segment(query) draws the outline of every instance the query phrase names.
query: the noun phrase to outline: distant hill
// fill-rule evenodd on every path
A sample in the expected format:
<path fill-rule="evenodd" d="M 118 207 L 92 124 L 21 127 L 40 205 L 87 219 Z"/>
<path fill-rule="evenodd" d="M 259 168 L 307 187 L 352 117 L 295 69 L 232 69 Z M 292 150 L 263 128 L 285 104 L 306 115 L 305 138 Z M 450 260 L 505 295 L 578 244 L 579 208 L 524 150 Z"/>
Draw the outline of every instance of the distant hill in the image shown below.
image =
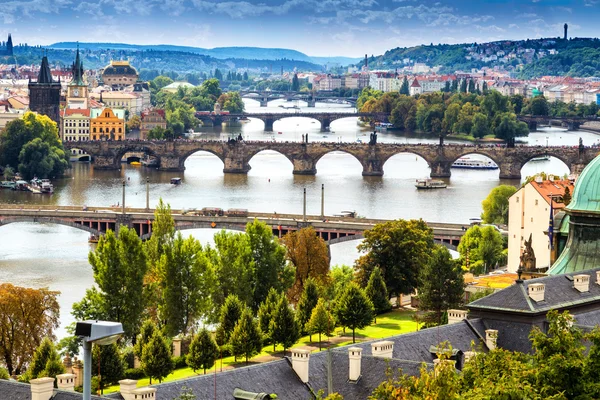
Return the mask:
<path fill-rule="evenodd" d="M 88 47 L 80 44 L 81 55 L 86 69 L 97 69 L 102 68 L 109 64 L 110 60 L 129 60 L 133 66 L 140 70 L 149 70 L 158 72 L 195 73 L 205 72 L 209 73 L 217 68 L 224 72 L 241 68 L 248 69 L 255 72 L 277 72 L 282 68 L 286 71 L 298 70 L 320 72 L 325 68 L 321 65 L 306 61 L 283 58 L 279 59 L 260 59 L 226 58 L 222 59 L 197 53 L 169 50 L 142 49 L 126 47 L 109 49 L 100 45 Z M 67 47 L 47 48 L 50 64 L 68 67 L 74 62 L 76 43 L 74 47 Z M 24 65 L 39 64 L 41 57 L 41 48 L 37 46 L 17 46 L 14 51 L 18 64 Z"/>
<path fill-rule="evenodd" d="M 272 48 L 246 47 L 219 47 L 211 49 L 187 46 L 167 45 L 141 45 L 118 43 L 92 43 L 60 42 L 48 46 L 54 49 L 75 49 L 78 44 L 81 49 L 102 50 L 108 49 L 117 50 L 145 51 L 150 50 L 192 53 L 210 56 L 219 59 L 226 59 L 275 60 L 285 59 L 303 61 L 322 65 L 333 64 L 347 65 L 355 63 L 359 60 L 358 58 L 338 57 L 311 57 L 301 52 L 292 49 Z"/>
<path fill-rule="evenodd" d="M 368 61 L 370 69 L 399 69 L 412 66 L 416 63 L 423 63 L 431 67 L 440 67 L 440 73 L 452 73 L 458 71 L 470 72 L 474 68 L 478 69 L 483 67 L 496 68 L 514 73 L 516 77 L 527 78 L 537 77 L 545 75 L 564 75 L 581 77 L 600 76 L 600 40 L 596 38 L 575 38 L 568 40 L 557 38 L 541 38 L 541 39 L 513 41 L 509 40 L 485 43 L 470 43 L 451 45 L 424 45 L 405 48 L 397 48 L 386 51 L 383 55 L 370 57 Z M 355 65 L 360 67 L 365 63 L 361 61 Z"/>

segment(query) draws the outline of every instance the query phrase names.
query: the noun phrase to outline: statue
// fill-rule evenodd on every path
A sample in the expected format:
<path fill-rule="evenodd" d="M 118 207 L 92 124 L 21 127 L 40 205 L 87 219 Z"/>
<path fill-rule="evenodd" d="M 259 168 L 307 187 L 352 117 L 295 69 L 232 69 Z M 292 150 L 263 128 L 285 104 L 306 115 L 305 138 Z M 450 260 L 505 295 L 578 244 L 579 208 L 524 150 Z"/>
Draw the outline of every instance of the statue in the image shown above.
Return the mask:
<path fill-rule="evenodd" d="M 377 134 L 375 130 L 374 132 L 370 134 L 370 138 L 369 145 L 375 145 L 377 142 Z"/>
<path fill-rule="evenodd" d="M 528 272 L 532 272 L 536 271 L 536 259 L 532 245 L 532 234 L 530 234 L 529 240 L 525 240 L 525 246 L 521 255 L 520 259 L 520 263 L 523 267 L 523 271 Z"/>

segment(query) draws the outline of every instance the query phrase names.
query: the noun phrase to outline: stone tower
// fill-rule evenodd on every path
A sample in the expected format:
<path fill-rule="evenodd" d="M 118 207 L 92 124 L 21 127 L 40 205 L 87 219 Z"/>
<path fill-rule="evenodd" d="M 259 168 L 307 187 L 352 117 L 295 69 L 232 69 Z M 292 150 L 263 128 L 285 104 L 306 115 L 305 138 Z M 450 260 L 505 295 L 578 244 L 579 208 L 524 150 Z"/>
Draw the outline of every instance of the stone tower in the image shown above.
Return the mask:
<path fill-rule="evenodd" d="M 12 56 L 13 54 L 13 46 L 11 34 L 9 32 L 6 47 L 7 55 Z"/>
<path fill-rule="evenodd" d="M 30 105 L 29 106 L 30 110 L 49 117 L 58 124 L 59 122 L 59 111 L 61 87 L 60 82 L 54 82 L 52 78 L 51 72 L 48 61 L 47 56 L 44 56 L 42 60 L 40 71 L 38 77 L 37 82 L 29 82 L 28 88 L 29 88 Z"/>
<path fill-rule="evenodd" d="M 564 40 L 568 40 L 568 25 L 566 22 L 564 25 Z"/>

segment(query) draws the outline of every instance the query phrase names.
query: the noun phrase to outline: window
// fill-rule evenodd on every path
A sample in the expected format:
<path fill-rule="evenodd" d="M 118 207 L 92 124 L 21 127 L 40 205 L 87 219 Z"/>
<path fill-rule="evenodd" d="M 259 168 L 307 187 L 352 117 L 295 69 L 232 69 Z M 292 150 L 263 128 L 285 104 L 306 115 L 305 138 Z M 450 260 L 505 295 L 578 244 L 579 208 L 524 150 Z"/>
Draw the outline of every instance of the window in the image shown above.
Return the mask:
<path fill-rule="evenodd" d="M 533 224 L 533 217 L 531 217 L 531 221 Z"/>
<path fill-rule="evenodd" d="M 516 199 L 516 203 L 519 203 L 519 198 L 517 195 Z"/>
<path fill-rule="evenodd" d="M 538 201 L 536 198 L 535 203 L 536 207 L 538 205 Z"/>

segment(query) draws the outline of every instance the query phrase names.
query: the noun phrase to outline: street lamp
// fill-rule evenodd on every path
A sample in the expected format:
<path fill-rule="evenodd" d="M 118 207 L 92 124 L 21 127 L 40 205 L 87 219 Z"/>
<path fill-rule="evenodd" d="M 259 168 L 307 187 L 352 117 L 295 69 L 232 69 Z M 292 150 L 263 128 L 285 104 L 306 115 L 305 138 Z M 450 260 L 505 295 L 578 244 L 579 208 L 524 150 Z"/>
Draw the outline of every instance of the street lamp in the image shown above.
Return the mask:
<path fill-rule="evenodd" d="M 550 137 L 546 136 L 546 147 L 548 147 L 548 142 L 549 138 Z"/>
<path fill-rule="evenodd" d="M 125 188 L 126 182 L 123 178 L 122 185 L 123 189 L 122 194 L 122 214 L 125 214 Z"/>
<path fill-rule="evenodd" d="M 117 341 L 124 333 L 123 328 L 121 323 L 106 321 L 90 320 L 76 323 L 75 335 L 83 338 L 84 361 L 83 400 L 91 400 L 91 385 L 92 355 L 92 343 L 99 345 L 108 345 Z"/>

